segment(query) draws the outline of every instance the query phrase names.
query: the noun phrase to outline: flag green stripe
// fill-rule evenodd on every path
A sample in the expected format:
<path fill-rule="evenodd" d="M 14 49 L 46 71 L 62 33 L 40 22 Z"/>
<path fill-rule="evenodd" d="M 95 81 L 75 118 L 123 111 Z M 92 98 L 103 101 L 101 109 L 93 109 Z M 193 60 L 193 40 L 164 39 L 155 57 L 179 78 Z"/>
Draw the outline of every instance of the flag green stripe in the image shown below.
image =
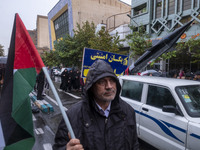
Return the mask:
<path fill-rule="evenodd" d="M 32 112 L 29 94 L 32 91 L 36 81 L 36 72 L 35 68 L 29 68 L 27 69 L 19 69 L 14 73 L 13 88 L 13 99 L 12 112 L 12 116 L 17 123 L 25 130 L 30 134 L 30 136 L 34 137 L 33 129 Z"/>
<path fill-rule="evenodd" d="M 22 140 L 10 145 L 5 147 L 4 150 L 31 150 L 34 144 L 35 140 L 32 136 L 31 138 L 29 138 Z"/>

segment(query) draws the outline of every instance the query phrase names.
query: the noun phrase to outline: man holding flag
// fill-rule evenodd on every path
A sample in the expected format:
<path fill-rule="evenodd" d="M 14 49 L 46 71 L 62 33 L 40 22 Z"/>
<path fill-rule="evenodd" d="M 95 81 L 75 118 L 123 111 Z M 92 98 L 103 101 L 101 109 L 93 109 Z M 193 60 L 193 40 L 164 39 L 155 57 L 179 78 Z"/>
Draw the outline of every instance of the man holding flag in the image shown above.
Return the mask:
<path fill-rule="evenodd" d="M 139 147 L 137 136 L 136 126 L 135 113 L 134 109 L 120 98 L 119 95 L 121 87 L 118 79 L 114 73 L 112 68 L 109 64 L 102 60 L 96 60 L 92 65 L 88 73 L 86 78 L 86 82 L 82 98 L 84 99 L 78 103 L 74 104 L 67 112 L 68 116 L 75 133 L 76 139 L 70 139 L 68 131 L 63 120 L 60 124 L 55 138 L 55 145 L 53 146 L 54 150 L 70 150 L 74 149 L 79 150 L 85 149 L 90 150 L 137 150 Z"/>

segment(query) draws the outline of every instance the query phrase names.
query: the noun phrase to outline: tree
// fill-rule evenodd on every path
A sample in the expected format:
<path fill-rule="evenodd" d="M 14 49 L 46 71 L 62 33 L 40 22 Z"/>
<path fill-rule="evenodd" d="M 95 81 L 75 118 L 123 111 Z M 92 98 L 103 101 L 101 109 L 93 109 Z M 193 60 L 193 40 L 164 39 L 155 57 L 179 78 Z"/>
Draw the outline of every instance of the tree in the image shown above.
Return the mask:
<path fill-rule="evenodd" d="M 5 47 L 0 44 L 0 56 L 4 56 L 4 48 L 2 47 Z"/>
<path fill-rule="evenodd" d="M 60 59 L 64 66 L 78 66 L 80 69 L 82 62 L 83 50 L 85 47 L 90 48 L 108 51 L 113 52 L 115 52 L 119 50 L 120 44 L 119 36 L 113 36 L 115 37 L 110 36 L 108 32 L 103 27 L 96 35 L 95 32 L 95 27 L 94 23 L 89 23 L 87 20 L 81 27 L 80 24 L 77 24 L 77 30 L 74 30 L 74 36 L 70 38 L 70 35 L 66 35 L 63 39 L 56 43 L 54 47 L 55 47 L 56 51 L 58 51 L 58 55 Z"/>
<path fill-rule="evenodd" d="M 130 28 L 132 31 L 132 33 L 126 36 L 126 38 L 128 41 L 128 43 L 130 47 L 130 57 L 135 59 L 135 60 L 144 53 L 146 49 L 151 47 L 152 43 L 150 40 L 149 36 L 145 31 L 144 27 L 142 26 L 140 26 L 138 31 L 136 31 L 136 27 L 132 26 L 130 26 Z"/>
<path fill-rule="evenodd" d="M 88 41 L 93 37 L 95 36 L 95 28 L 94 23 L 92 23 L 90 24 L 87 20 L 84 24 L 83 22 L 82 28 L 78 23 L 77 25 L 77 29 L 78 30 L 74 31 L 74 35 L 72 38 L 70 35 L 66 35 L 63 39 L 56 43 L 55 46 L 56 51 L 58 51 L 58 54 L 64 66 L 76 66 L 80 67 L 82 62 L 81 63 L 81 59 L 83 55 L 83 51 L 84 47 L 89 47 Z"/>
<path fill-rule="evenodd" d="M 131 55 L 130 53 L 130 58 L 132 58 L 136 61 L 145 51 L 146 50 L 152 46 L 152 43 L 149 36 L 145 31 L 145 30 L 144 26 L 140 26 L 138 31 L 136 31 L 137 28 L 133 26 L 130 26 L 132 33 L 127 36 L 126 38 L 128 41 L 129 46 L 130 44 Z M 173 57 L 176 57 L 176 51 L 171 51 L 163 54 L 159 57 L 153 60 L 150 64 L 150 66 L 153 66 L 155 62 L 157 62 L 161 60 L 164 60 L 169 59 Z"/>
<path fill-rule="evenodd" d="M 43 53 L 45 54 L 43 56 L 42 54 L 42 58 L 43 60 L 45 65 L 48 66 L 52 67 L 53 66 L 59 66 L 61 62 L 57 52 L 56 51 L 52 51 L 52 50 L 48 52 Z"/>
<path fill-rule="evenodd" d="M 193 38 L 189 39 L 189 40 L 185 42 L 181 41 L 182 42 L 177 43 L 176 50 L 177 48 L 177 52 L 178 54 L 183 53 L 189 57 L 192 57 L 192 59 L 191 63 L 199 63 L 200 61 L 200 39 L 196 39 Z"/>
<path fill-rule="evenodd" d="M 95 37 L 90 39 L 89 43 L 91 47 L 91 48 L 105 51 L 112 52 L 114 53 L 119 52 L 119 48 L 123 47 L 123 45 L 119 43 L 123 40 L 120 40 L 119 35 L 118 37 L 118 33 L 117 32 L 115 36 L 111 36 L 107 30 L 106 30 L 104 26 L 103 26 L 99 32 L 97 33 Z"/>

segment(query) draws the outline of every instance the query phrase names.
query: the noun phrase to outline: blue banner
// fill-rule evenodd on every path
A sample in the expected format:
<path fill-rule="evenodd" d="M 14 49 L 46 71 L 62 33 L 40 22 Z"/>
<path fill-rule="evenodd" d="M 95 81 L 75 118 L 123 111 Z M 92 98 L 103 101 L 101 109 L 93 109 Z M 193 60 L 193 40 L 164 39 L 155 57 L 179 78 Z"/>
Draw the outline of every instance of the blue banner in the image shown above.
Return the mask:
<path fill-rule="evenodd" d="M 114 72 L 117 76 L 122 75 L 123 75 L 123 73 L 127 67 L 128 63 L 128 56 L 124 55 L 117 54 L 103 51 L 97 50 L 86 48 L 84 50 L 83 56 L 82 71 L 82 77 L 84 78 L 86 77 L 91 65 L 97 60 L 100 59 L 105 61 L 109 63 L 112 67 L 114 71 Z"/>

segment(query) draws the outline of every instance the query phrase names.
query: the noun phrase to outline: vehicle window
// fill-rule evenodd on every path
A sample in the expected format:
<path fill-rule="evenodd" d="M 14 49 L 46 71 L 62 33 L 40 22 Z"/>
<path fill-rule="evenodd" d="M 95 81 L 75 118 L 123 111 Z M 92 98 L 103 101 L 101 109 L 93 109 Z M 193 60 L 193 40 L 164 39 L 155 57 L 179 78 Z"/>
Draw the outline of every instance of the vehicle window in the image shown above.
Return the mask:
<path fill-rule="evenodd" d="M 123 80 L 122 91 L 121 96 L 132 99 L 137 101 L 141 101 L 142 90 L 143 88 L 143 83 L 138 82 L 134 81 L 127 80 Z"/>
<path fill-rule="evenodd" d="M 165 105 L 169 105 L 176 106 L 176 103 L 171 93 L 168 89 L 161 87 L 149 85 L 148 92 L 147 100 L 147 104 L 152 105 L 150 106 L 154 106 L 160 108 L 161 108 Z"/>
<path fill-rule="evenodd" d="M 200 86 L 198 85 L 193 85 L 189 86 L 185 86 L 177 87 L 176 90 L 179 96 L 182 101 L 184 106 L 186 109 L 186 110 L 190 116 L 195 117 L 200 117 Z"/>

